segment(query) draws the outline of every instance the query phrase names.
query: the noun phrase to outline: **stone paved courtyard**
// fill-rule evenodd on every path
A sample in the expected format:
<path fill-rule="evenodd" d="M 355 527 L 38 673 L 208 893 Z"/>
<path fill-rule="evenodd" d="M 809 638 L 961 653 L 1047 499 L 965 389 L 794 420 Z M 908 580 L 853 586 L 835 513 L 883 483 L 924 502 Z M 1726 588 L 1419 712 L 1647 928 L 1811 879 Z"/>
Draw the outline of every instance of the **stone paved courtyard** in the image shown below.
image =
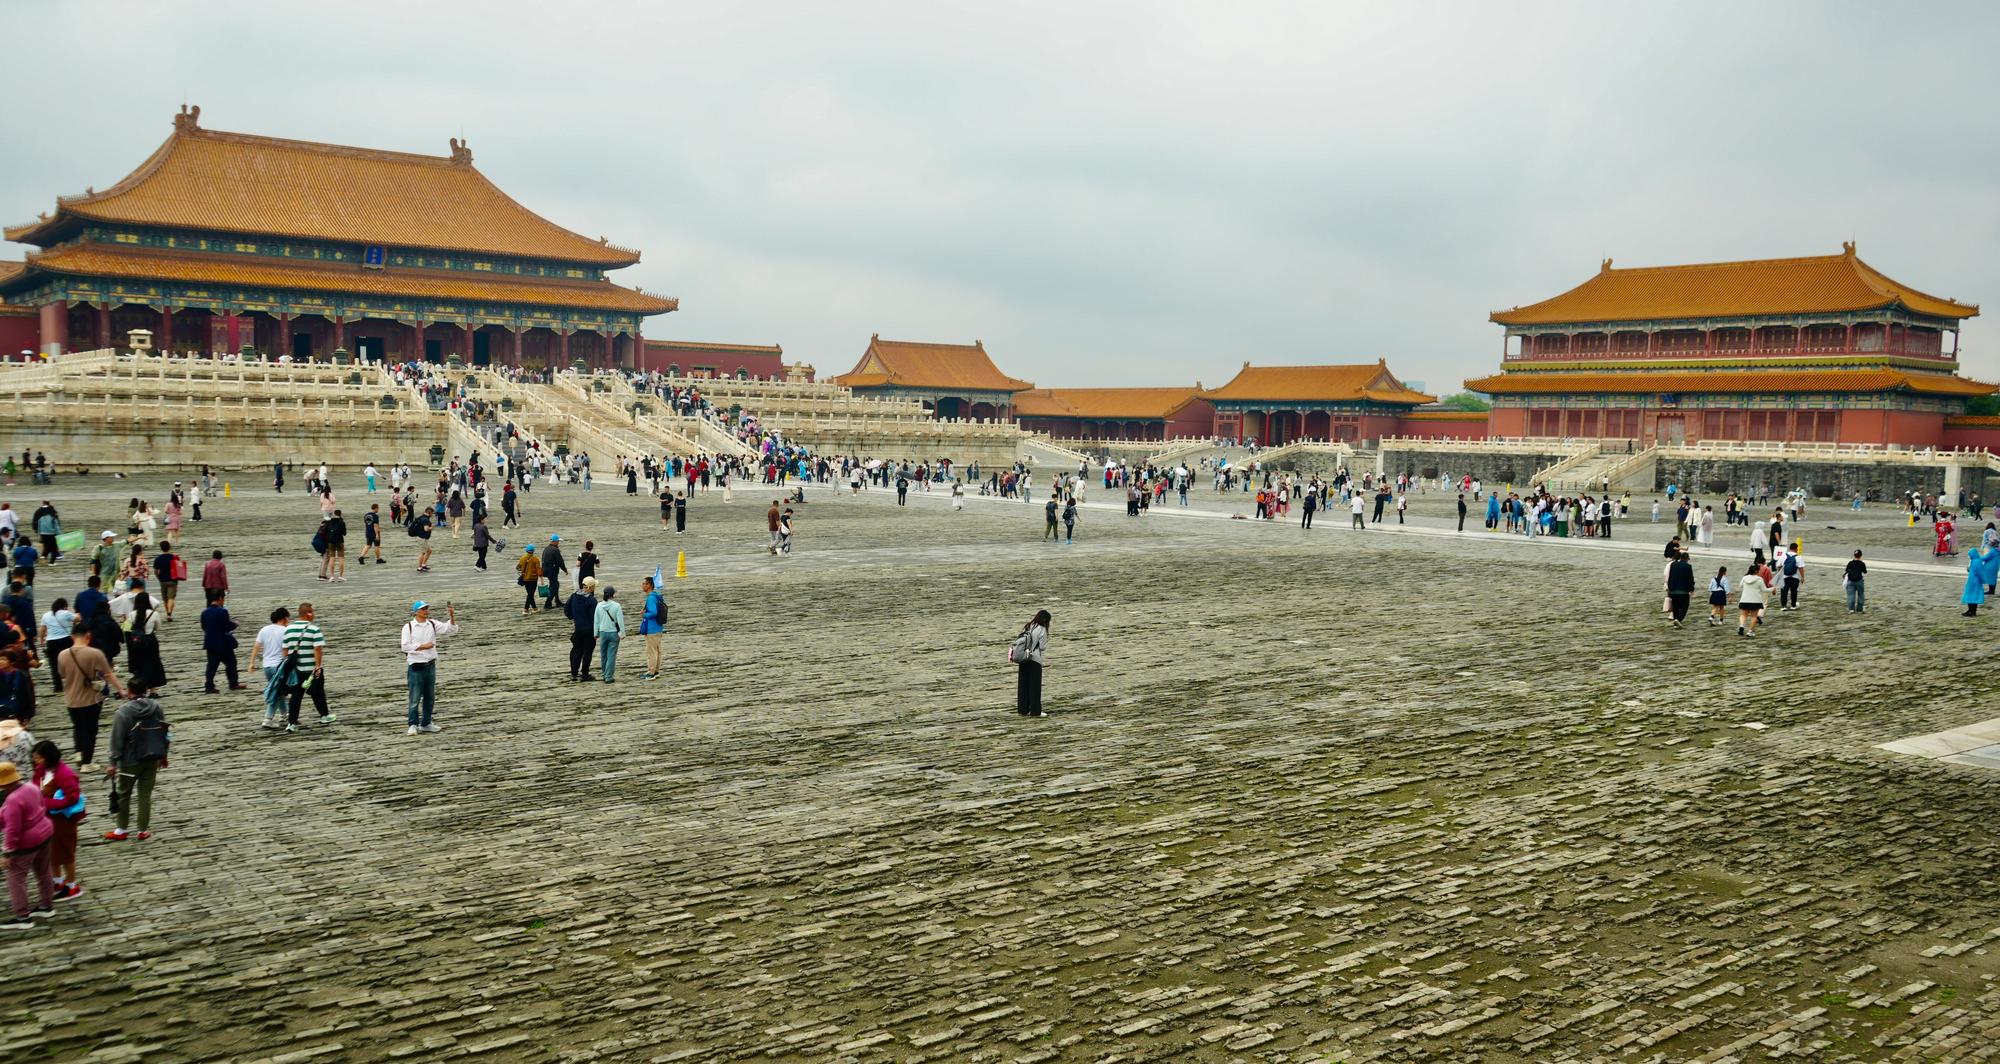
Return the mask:
<path fill-rule="evenodd" d="M 789 560 L 762 553 L 765 489 L 697 498 L 686 537 L 662 535 L 648 500 L 547 486 L 526 497 L 525 534 L 593 540 L 636 618 L 639 577 L 687 549 L 691 579 L 671 584 L 670 676 L 639 683 L 640 641 L 628 640 L 617 686 L 565 684 L 565 621 L 521 616 L 507 560 L 474 574 L 468 545 L 442 537 L 433 573 L 412 573 L 413 542 L 391 528 L 389 559 L 329 588 L 312 580 L 310 500 L 243 483 L 186 537 L 196 562 L 214 545 L 229 552 L 245 643 L 273 604 L 315 600 L 326 628 L 337 725 L 286 737 L 259 729 L 254 695 L 201 696 L 194 605 L 166 639 L 176 749 L 157 796 L 153 841 L 83 848 L 87 898 L 0 947 L 14 990 L 0 1009 L 0 1057 L 9 1060 L 1193 1060 L 1970 1060 L 2000 1057 L 2000 882 L 1994 772 L 1891 755 L 1875 744 L 1995 717 L 1995 622 L 1957 618 L 1958 565 L 1932 576 L 1923 537 L 1883 510 L 1809 516 L 1807 606 L 1750 641 L 1701 625 L 1670 632 L 1658 614 L 1661 528 L 1626 522 L 1612 550 L 1446 531 L 1443 496 L 1422 498 L 1411 534 L 1349 532 L 1339 511 L 1313 531 L 1221 519 L 1205 487 L 1197 516 L 1088 509 L 1074 547 L 1041 543 L 1039 508 L 976 498 L 955 515 L 941 496 L 812 492 Z M 438 735 L 405 738 L 397 629 L 412 596 L 458 601 L 467 632 L 446 647 Z M 1045 720 L 1015 717 L 1005 642 L 1036 607 L 1055 613 Z M 137 482 L 93 479 L 6 493 L 23 512 L 53 497 L 72 528 L 120 527 Z M 1835 567 L 1851 541 L 1882 557 L 1865 617 L 1840 611 Z M 38 603 L 81 586 L 68 563 L 44 571 Z M 40 731 L 69 745 L 59 699 L 44 698 Z M 1740 533 L 1696 563 L 1741 565 Z M 109 823 L 102 784 L 92 779 L 90 837 Z M 356 535 L 363 494 L 343 475 Z"/>

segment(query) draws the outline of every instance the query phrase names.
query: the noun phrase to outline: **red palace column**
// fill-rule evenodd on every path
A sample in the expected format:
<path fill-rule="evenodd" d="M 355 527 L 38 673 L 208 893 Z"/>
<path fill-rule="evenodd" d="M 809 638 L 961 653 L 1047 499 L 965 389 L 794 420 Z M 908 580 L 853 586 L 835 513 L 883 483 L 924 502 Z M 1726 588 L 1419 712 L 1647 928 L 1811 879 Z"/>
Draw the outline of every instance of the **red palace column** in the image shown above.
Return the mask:
<path fill-rule="evenodd" d="M 468 320 L 462 327 L 461 357 L 464 366 L 471 367 L 474 361 L 474 332 L 476 327 Z"/>
<path fill-rule="evenodd" d="M 226 352 L 233 354 L 239 351 L 241 346 L 241 326 L 239 314 L 231 310 L 225 317 Z"/>
<path fill-rule="evenodd" d="M 108 304 L 100 303 L 96 306 L 97 316 L 97 347 L 102 348 L 107 348 L 115 346 L 111 333 L 111 311 Z"/>
<path fill-rule="evenodd" d="M 570 364 L 570 356 L 569 345 L 570 331 L 565 329 L 560 331 L 559 358 L 560 368 L 567 369 Z"/>
<path fill-rule="evenodd" d="M 158 338 L 156 336 L 155 347 L 164 356 L 171 352 L 173 343 L 174 309 L 169 305 L 160 311 L 161 319 Z"/>
<path fill-rule="evenodd" d="M 39 307 L 41 351 L 47 357 L 53 357 L 69 351 L 69 306 L 66 300 L 57 300 Z"/>
<path fill-rule="evenodd" d="M 344 318 L 336 317 L 333 320 L 333 330 L 332 334 L 333 346 L 334 350 L 341 350 L 346 348 L 345 323 Z"/>

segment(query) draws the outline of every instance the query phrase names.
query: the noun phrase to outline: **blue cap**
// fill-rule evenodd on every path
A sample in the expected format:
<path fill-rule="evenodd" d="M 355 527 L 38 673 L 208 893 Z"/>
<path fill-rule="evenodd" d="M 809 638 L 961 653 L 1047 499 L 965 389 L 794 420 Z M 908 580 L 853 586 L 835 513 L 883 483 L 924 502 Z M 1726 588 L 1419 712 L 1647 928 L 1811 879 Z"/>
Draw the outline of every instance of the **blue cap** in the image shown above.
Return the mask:
<path fill-rule="evenodd" d="M 551 542 L 559 542 L 560 538 L 559 534 L 551 534 L 549 538 Z"/>
<path fill-rule="evenodd" d="M 421 600 L 413 601 L 411 608 L 411 612 L 416 612 L 426 608 L 427 603 Z"/>

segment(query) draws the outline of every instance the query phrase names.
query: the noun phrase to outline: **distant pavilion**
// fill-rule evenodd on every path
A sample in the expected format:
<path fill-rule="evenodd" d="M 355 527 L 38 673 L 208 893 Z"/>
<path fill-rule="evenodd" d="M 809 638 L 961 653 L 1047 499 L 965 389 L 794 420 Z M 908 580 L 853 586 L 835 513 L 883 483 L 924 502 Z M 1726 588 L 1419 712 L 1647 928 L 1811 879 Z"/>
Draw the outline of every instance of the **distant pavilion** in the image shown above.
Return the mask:
<path fill-rule="evenodd" d="M 884 340 L 876 333 L 855 368 L 833 380 L 861 395 L 917 399 L 938 418 L 1007 419 L 1017 394 L 1033 388 L 1034 384 L 1002 374 L 978 340 L 973 345 Z"/>

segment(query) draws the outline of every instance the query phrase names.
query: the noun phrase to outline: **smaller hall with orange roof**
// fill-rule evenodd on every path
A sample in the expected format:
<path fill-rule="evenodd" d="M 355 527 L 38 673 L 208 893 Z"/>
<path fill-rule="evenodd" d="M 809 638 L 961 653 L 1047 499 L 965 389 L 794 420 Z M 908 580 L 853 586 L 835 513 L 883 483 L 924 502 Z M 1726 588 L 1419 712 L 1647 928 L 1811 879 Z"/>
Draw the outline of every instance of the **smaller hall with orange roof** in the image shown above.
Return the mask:
<path fill-rule="evenodd" d="M 1373 363 L 1297 366 L 1256 366 L 1247 362 L 1231 381 L 1219 388 L 1199 393 L 1214 406 L 1214 436 L 1277 445 L 1302 439 L 1347 442 L 1374 440 L 1406 431 L 1406 417 L 1421 406 L 1434 402 L 1434 397 L 1406 386 L 1390 371 L 1384 359 Z"/>
<path fill-rule="evenodd" d="M 970 345 L 926 342 L 885 340 L 875 333 L 855 368 L 833 380 L 860 395 L 920 400 L 939 419 L 1010 419 L 1017 394 L 1034 388 L 1032 383 L 1002 374 L 979 340 Z"/>
<path fill-rule="evenodd" d="M 1489 315 L 1506 333 L 1501 373 L 1465 381 L 1466 388 L 1492 396 L 1491 435 L 1627 439 L 1643 446 L 1710 441 L 1815 442 L 1919 447 L 1941 445 L 1970 398 L 1992 394 L 1996 387 L 1957 375 L 1960 324 L 1979 313 L 1978 306 L 1928 294 L 1890 278 L 1860 259 L 1849 242 L 1838 255 L 1644 268 L 1616 268 L 1606 259 L 1596 275 L 1561 295 Z"/>
<path fill-rule="evenodd" d="M 1212 436 L 1214 406 L 1200 395 L 1199 381 L 1191 387 L 1157 387 L 1039 388 L 1016 394 L 1014 406 L 1015 419 L 1023 429 L 1065 439 L 1096 440 L 1163 440 Z"/>
<path fill-rule="evenodd" d="M 13 320 L 32 307 L 43 354 L 121 345 L 130 330 L 147 329 L 162 352 L 218 355 L 225 352 L 324 360 L 343 349 L 361 358 L 542 366 L 633 366 L 640 360 L 642 320 L 678 308 L 675 300 L 615 284 L 607 274 L 638 262 L 640 253 L 560 227 L 513 200 L 474 167 L 470 148 L 454 138 L 448 155 L 436 156 L 218 131 L 200 126 L 200 108 L 182 107 L 165 142 L 127 176 L 111 186 L 57 199 L 54 211 L 4 231 L 8 240 L 38 247 L 21 263 L 0 263 L 0 302 Z"/>

